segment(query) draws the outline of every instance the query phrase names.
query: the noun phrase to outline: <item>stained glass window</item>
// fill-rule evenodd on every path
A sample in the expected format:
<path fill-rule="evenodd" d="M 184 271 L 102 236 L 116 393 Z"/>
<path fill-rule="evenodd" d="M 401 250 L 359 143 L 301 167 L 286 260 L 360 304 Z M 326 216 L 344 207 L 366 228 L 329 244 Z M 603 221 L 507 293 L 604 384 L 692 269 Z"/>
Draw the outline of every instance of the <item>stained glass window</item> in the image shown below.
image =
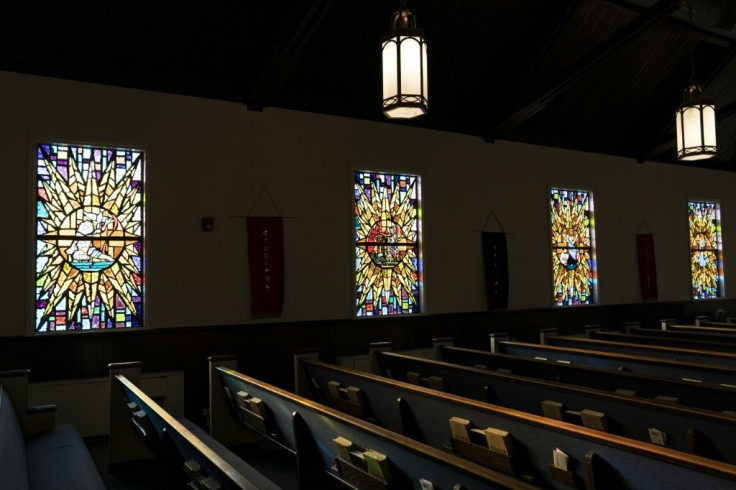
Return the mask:
<path fill-rule="evenodd" d="M 590 191 L 554 188 L 550 188 L 551 246 L 552 251 L 553 297 L 555 306 L 574 306 L 595 304 L 597 300 L 597 269 L 595 249 L 594 215 L 593 196 Z"/>
<path fill-rule="evenodd" d="M 81 145 L 39 144 L 37 148 L 36 182 L 35 255 L 35 332 L 77 331 L 141 326 L 143 317 L 144 227 L 144 153 L 136 150 Z"/>
<path fill-rule="evenodd" d="M 414 175 L 397 174 L 363 171 L 356 171 L 354 191 L 355 235 L 355 277 L 356 283 L 355 296 L 356 316 L 361 317 L 398 315 L 422 312 L 422 292 L 423 284 L 421 251 L 420 247 L 421 237 L 420 178 Z"/>
<path fill-rule="evenodd" d="M 724 297 L 724 285 L 720 209 L 719 203 L 715 202 L 688 200 L 691 275 L 692 285 L 692 294 L 694 299 L 706 299 Z"/>

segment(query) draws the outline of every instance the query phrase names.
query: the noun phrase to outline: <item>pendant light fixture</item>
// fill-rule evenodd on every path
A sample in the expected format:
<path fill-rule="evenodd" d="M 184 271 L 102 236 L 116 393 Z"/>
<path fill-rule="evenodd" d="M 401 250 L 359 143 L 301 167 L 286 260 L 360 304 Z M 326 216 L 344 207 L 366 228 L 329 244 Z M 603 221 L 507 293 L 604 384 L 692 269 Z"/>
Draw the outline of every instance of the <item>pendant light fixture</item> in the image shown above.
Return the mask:
<path fill-rule="evenodd" d="M 416 20 L 410 11 L 406 9 L 406 0 L 402 0 L 399 5 L 399 10 L 392 15 L 392 30 L 382 37 L 383 110 L 384 114 L 389 118 L 397 118 L 409 119 L 425 114 L 428 109 L 427 82 L 427 44 L 422 30 L 416 27 Z"/>
<path fill-rule="evenodd" d="M 687 0 L 689 12 L 689 21 L 690 29 L 689 38 L 690 60 L 690 85 L 685 89 L 683 103 L 679 105 L 676 112 L 677 152 L 678 160 L 689 161 L 711 158 L 717 154 L 715 115 L 715 107 L 713 102 L 701 99 L 702 89 L 696 82 L 694 64 L 694 50 L 692 4 L 692 0 Z"/>

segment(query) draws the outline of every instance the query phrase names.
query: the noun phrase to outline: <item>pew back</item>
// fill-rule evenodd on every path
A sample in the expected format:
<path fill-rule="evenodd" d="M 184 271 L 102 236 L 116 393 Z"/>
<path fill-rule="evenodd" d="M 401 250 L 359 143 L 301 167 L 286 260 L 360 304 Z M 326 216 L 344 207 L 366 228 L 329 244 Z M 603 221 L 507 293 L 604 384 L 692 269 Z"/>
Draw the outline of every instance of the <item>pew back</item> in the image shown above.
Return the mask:
<path fill-rule="evenodd" d="M 668 434 L 667 446 L 675 449 L 705 456 L 721 461 L 736 463 L 736 450 L 733 446 L 733 441 L 736 436 L 736 417 L 670 403 L 666 403 L 544 380 L 538 380 L 512 374 L 491 371 L 441 362 L 418 359 L 386 352 L 377 357 L 385 376 L 398 380 L 407 380 L 409 372 L 441 378 L 447 392 L 476 400 L 484 401 L 534 414 L 543 414 L 542 401 L 549 400 L 563 404 L 562 419 L 582 425 L 582 419 L 567 410 L 578 411 L 588 409 L 606 414 L 608 429 L 611 433 L 642 441 L 651 441 L 649 429 L 654 428 Z"/>
<path fill-rule="evenodd" d="M 615 353 L 577 348 L 506 341 L 499 343 L 499 353 L 534 359 L 541 357 L 548 361 L 563 362 L 595 367 L 603 369 L 621 370 L 648 375 L 677 379 L 693 379 L 702 382 L 720 384 L 720 383 L 733 384 L 736 380 L 736 368 L 681 360 L 676 361 L 652 357 L 647 357 L 630 353 Z"/>
<path fill-rule="evenodd" d="M 503 354 L 492 354 L 488 352 L 454 347 L 441 347 L 443 361 L 468 366 L 478 366 L 489 370 L 506 369 L 518 375 L 577 385 L 612 392 L 623 389 L 636 392 L 638 396 L 647 398 L 666 397 L 677 399 L 682 404 L 720 412 L 736 410 L 736 389 L 722 386 L 648 376 L 635 373 L 614 371 L 586 366 L 570 365 L 547 361 L 521 358 Z"/>
<path fill-rule="evenodd" d="M 350 485 L 353 476 L 344 474 L 345 467 L 338 461 L 333 439 L 343 437 L 364 449 L 372 449 L 388 456 L 394 481 L 391 488 L 408 488 L 419 483 L 420 478 L 432 481 L 436 488 L 455 488 L 458 484 L 467 489 L 482 488 L 538 488 L 508 476 L 462 459 L 361 420 L 224 367 L 216 367 L 222 378 L 223 385 L 232 395 L 242 391 L 262 400 L 267 412 L 265 419 L 272 421 L 267 435 L 294 451 L 297 457 L 299 476 L 304 488 L 315 488 L 314 481 L 320 477 Z"/>
<path fill-rule="evenodd" d="M 626 334 L 615 332 L 601 331 L 591 332 L 591 338 L 597 340 L 604 340 L 614 342 L 623 342 L 637 344 L 667 347 L 688 348 L 715 352 L 736 353 L 736 345 L 710 341 L 705 341 L 682 338 L 675 338 L 658 336 L 638 331 L 634 335 L 634 330 L 630 329 L 632 333 Z"/>
<path fill-rule="evenodd" d="M 703 350 L 661 346 L 655 345 L 637 344 L 629 342 L 619 342 L 567 336 L 551 336 L 547 338 L 548 344 L 553 346 L 585 349 L 616 353 L 637 355 L 689 362 L 701 363 L 724 366 L 736 369 L 736 355 L 725 353 Z"/>
<path fill-rule="evenodd" d="M 588 482 L 588 488 L 596 479 L 596 465 L 585 465 L 587 454 L 595 453 L 599 459 L 617 467 L 614 478 L 619 487 L 671 488 L 677 484 L 710 485 L 725 487 L 736 484 L 736 467 L 612 435 L 603 436 L 600 432 L 497 406 L 393 380 L 383 378 L 307 359 L 296 359 L 308 381 L 313 398 L 322 403 L 334 403 L 328 390 L 322 389 L 331 381 L 360 388 L 367 401 L 366 410 L 374 414 L 377 422 L 392 430 L 405 433 L 439 448 L 447 447 L 452 436 L 448 421 L 452 416 L 471 420 L 477 427 L 493 427 L 508 431 L 513 437 L 513 452 L 510 465 L 516 473 L 546 487 L 568 488 L 569 482 L 558 479 L 558 474 L 549 468 L 554 448 L 561 448 L 576 464 L 571 464 L 574 483 Z M 497 464 L 500 469 L 503 465 L 490 459 L 489 464 Z"/>
<path fill-rule="evenodd" d="M 733 334 L 695 331 L 647 329 L 641 328 L 631 328 L 630 333 L 634 335 L 646 335 L 667 338 L 675 338 L 699 341 L 703 341 L 718 342 L 726 344 L 736 345 L 736 338 Z"/>

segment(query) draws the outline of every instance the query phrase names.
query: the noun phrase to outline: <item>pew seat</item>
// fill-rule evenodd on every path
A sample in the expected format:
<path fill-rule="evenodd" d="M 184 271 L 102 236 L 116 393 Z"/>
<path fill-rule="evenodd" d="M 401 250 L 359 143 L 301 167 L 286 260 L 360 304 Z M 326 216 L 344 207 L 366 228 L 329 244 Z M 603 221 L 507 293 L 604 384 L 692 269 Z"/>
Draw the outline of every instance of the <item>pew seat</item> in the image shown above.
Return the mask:
<path fill-rule="evenodd" d="M 9 383 L 0 384 L 0 489 L 78 489 L 82 490 L 105 489 L 104 484 L 79 432 L 70 424 L 56 427 L 54 416 L 43 415 L 54 411 L 55 406 L 42 407 L 38 409 L 28 409 L 24 406 L 27 399 L 19 392 L 12 396 L 7 386 L 22 385 L 26 383 L 13 383 L 12 377 L 27 377 L 28 371 L 17 371 L 14 376 L 8 373 L 9 377 L 2 376 L 3 380 L 12 379 Z M 35 415 L 47 423 L 34 423 L 29 420 Z"/>

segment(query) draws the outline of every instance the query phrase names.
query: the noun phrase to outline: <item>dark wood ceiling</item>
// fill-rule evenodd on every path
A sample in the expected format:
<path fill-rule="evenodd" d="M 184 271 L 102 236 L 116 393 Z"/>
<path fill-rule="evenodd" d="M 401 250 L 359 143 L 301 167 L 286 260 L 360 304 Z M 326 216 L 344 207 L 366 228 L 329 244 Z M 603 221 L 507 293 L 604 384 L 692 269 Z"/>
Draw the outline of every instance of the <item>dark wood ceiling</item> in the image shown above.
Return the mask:
<path fill-rule="evenodd" d="M 509 140 L 624 156 L 635 160 L 675 163 L 674 111 L 689 80 L 689 34 L 687 8 L 677 0 L 409 0 L 408 4 L 429 42 L 429 115 L 410 121 L 387 121 L 381 113 L 380 35 L 389 29 L 389 20 L 399 3 L 394 0 L 318 0 L 181 2 L 140 0 L 99 2 L 85 1 L 68 2 L 29 0 L 6 6 L 0 35 L 0 69 L 5 70 L 241 102 L 252 110 L 279 107 L 471 134 L 487 141 Z M 733 171 L 736 164 L 736 0 L 693 0 L 696 75 L 704 88 L 704 96 L 716 102 L 718 154 L 714 159 L 686 164 Z"/>

